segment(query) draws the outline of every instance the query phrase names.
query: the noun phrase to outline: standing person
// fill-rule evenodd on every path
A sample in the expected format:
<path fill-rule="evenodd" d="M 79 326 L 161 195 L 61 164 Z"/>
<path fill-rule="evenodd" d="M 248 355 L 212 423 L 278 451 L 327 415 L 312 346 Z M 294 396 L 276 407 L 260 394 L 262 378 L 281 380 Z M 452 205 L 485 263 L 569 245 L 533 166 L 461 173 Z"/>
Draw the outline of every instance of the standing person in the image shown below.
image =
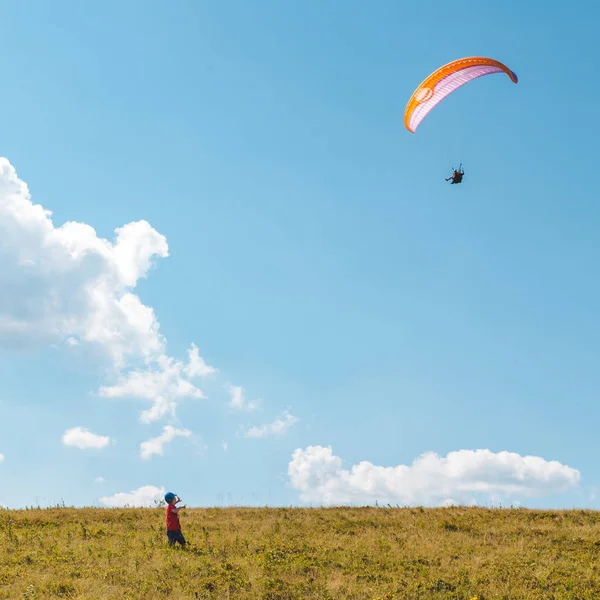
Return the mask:
<path fill-rule="evenodd" d="M 180 510 L 186 508 L 186 504 L 179 507 L 175 506 L 180 503 L 181 499 L 173 493 L 169 492 L 164 497 L 167 503 L 166 512 L 166 530 L 169 546 L 173 546 L 175 543 L 179 543 L 183 547 L 185 547 L 186 541 L 181 531 L 181 527 L 178 514 Z"/>

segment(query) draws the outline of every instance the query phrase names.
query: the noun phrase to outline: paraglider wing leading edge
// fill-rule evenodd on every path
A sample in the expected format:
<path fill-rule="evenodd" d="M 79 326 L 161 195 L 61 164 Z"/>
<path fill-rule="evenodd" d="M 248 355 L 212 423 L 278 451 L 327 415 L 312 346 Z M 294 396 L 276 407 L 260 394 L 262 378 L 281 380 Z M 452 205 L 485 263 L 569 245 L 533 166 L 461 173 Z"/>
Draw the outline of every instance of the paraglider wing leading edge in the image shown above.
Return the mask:
<path fill-rule="evenodd" d="M 409 100 L 404 115 L 404 125 L 410 132 L 414 133 L 421 122 L 439 103 L 465 84 L 479 77 L 496 73 L 505 73 L 516 84 L 518 80 L 517 75 L 504 64 L 496 60 L 484 57 L 475 56 L 456 60 L 441 67 L 426 78 L 417 88 Z"/>

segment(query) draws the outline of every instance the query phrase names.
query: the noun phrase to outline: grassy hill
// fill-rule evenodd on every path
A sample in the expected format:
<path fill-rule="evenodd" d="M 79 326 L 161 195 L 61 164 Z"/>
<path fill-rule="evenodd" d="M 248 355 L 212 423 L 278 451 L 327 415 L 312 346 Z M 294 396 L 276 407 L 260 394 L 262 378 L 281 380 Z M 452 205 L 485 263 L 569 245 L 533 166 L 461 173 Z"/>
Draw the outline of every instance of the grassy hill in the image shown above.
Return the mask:
<path fill-rule="evenodd" d="M 589 511 L 534 511 L 519 509 L 446 508 L 442 509 L 346 508 L 318 509 L 225 508 L 189 509 L 182 512 L 182 531 L 190 543 L 186 550 L 167 548 L 163 509 L 94 509 L 54 508 L 17 511 L 0 510 L 0 599 L 37 598 L 131 599 L 135 598 L 307 600 L 317 599 L 364 600 L 400 598 L 480 600 L 503 599 L 600 599 L 600 513 Z"/>

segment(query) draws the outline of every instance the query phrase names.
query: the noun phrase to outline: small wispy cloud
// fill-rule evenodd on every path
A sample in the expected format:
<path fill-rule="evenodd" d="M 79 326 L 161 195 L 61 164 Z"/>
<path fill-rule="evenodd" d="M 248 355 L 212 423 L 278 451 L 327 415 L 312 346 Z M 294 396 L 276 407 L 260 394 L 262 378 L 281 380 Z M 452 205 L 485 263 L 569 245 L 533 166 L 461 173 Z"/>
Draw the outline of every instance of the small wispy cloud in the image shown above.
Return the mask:
<path fill-rule="evenodd" d="M 211 366 L 207 365 L 203 358 L 199 355 L 199 348 L 193 343 L 188 351 L 188 363 L 184 370 L 185 374 L 190 378 L 194 378 L 198 377 L 205 378 L 218 373 L 218 369 Z"/>
<path fill-rule="evenodd" d="M 105 479 L 103 477 L 99 476 L 93 481 L 96 483 L 100 484 L 105 482 Z"/>
<path fill-rule="evenodd" d="M 207 365 L 199 355 L 197 346 L 193 345 L 188 352 L 188 363 L 176 360 L 164 355 L 156 359 L 156 368 L 141 370 L 133 370 L 121 376 L 116 385 L 100 387 L 99 395 L 109 398 L 138 398 L 146 400 L 152 403 L 150 408 L 141 412 L 140 419 L 143 423 L 149 424 L 157 421 L 168 415 L 174 416 L 178 400 L 185 398 L 205 399 L 206 395 L 190 380 L 195 377 L 205 376 L 216 373 L 216 369 Z"/>
<path fill-rule="evenodd" d="M 186 429 L 176 429 L 169 425 L 168 425 L 163 428 L 163 433 L 140 444 L 140 457 L 144 460 L 148 460 L 154 455 L 164 455 L 164 445 L 173 441 L 177 437 L 188 437 L 192 435 L 192 432 Z"/>
<path fill-rule="evenodd" d="M 111 441 L 108 436 L 99 435 L 91 432 L 87 429 L 82 427 L 74 427 L 65 432 L 62 437 L 62 441 L 65 446 L 75 447 L 81 449 L 102 449 L 108 447 Z"/>
<path fill-rule="evenodd" d="M 245 432 L 244 437 L 249 438 L 263 438 L 271 436 L 283 435 L 287 430 L 297 422 L 298 418 L 294 416 L 287 411 L 284 411 L 281 416 L 276 419 L 272 422 L 258 427 L 256 426 L 250 428 Z"/>
<path fill-rule="evenodd" d="M 230 396 L 230 408 L 237 411 L 252 412 L 259 408 L 259 403 L 248 401 L 245 396 L 243 387 L 226 384 L 226 388 Z"/>

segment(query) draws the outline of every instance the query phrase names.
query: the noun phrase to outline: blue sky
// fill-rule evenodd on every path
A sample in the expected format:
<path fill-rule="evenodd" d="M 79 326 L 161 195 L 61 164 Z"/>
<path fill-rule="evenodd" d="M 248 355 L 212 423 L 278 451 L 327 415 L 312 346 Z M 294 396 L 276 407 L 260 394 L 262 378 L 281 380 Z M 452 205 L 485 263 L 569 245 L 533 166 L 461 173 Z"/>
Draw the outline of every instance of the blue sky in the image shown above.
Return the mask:
<path fill-rule="evenodd" d="M 595 3 L 533 5 L 519 2 L 406 3 L 237 1 L 206 3 L 192 1 L 83 3 L 5 0 L 0 8 L 2 78 L 0 156 L 6 157 L 3 180 L 26 182 L 33 202 L 52 212 L 53 227 L 76 221 L 92 228 L 59 235 L 5 214 L 11 196 L 0 183 L 0 248 L 5 266 L 0 307 L 0 505 L 119 503 L 131 492 L 146 500 L 166 488 L 193 505 L 339 503 L 387 500 L 393 503 L 500 502 L 546 507 L 595 506 L 600 341 L 597 223 L 600 215 L 594 184 L 600 118 L 594 107 L 598 96 L 596 30 L 600 9 Z M 436 108 L 413 136 L 403 128 L 403 110 L 414 88 L 435 68 L 453 59 L 478 53 L 503 61 L 520 76 L 517 87 L 502 75 L 477 79 Z M 183 379 L 206 397 L 177 398 L 176 412 L 144 420 L 139 414 L 157 403 L 145 378 L 146 400 L 125 391 L 132 372 L 161 374 L 168 359 Z M 145 354 L 158 338 L 146 321 L 125 324 L 122 296 L 128 291 L 139 299 L 135 311 L 152 308 L 164 345 L 149 358 Z M 191 343 L 214 372 L 193 380 L 184 376 Z M 182 433 L 143 459 L 140 445 L 164 433 L 166 425 Z M 64 443 L 64 433 L 78 426 L 107 439 L 67 435 L 102 446 L 90 449 Z M 239 386 L 256 411 L 232 406 L 229 385 Z M 464 185 L 451 187 L 443 181 L 461 160 L 466 170 Z M 76 263 L 63 250 L 85 243 L 91 258 Z M 120 250 L 112 251 L 116 229 L 142 221 L 150 224 L 128 228 Z M 18 209 L 38 220 L 23 193 Z M 91 282 L 108 295 L 89 301 Z M 430 451 L 439 456 L 413 466 L 413 460 Z M 119 342 L 102 340 L 99 332 L 115 332 Z M 127 347 L 127 357 L 117 366 L 114 354 Z M 20 260 L 29 252 L 36 254 L 29 266 Z M 281 431 L 260 427 L 279 422 Z"/>

